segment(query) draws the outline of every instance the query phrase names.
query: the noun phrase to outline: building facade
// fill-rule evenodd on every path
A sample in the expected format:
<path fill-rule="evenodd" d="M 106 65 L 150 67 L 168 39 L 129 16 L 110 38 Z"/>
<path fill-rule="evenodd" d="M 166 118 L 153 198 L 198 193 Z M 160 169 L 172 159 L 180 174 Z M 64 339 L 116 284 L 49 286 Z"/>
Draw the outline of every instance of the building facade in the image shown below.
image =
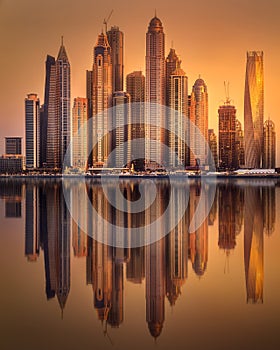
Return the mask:
<path fill-rule="evenodd" d="M 88 130 L 87 126 L 88 114 L 88 100 L 85 98 L 78 97 L 74 99 L 74 103 L 72 111 L 72 148 L 73 166 L 81 169 L 85 170 L 87 166 L 88 152 L 88 135 L 87 130 Z"/>
<path fill-rule="evenodd" d="M 264 136 L 263 139 L 264 140 L 263 145 L 263 162 L 262 164 L 264 169 L 271 169 L 275 168 L 276 150 L 276 136 L 275 125 L 273 121 L 271 120 L 266 120 L 264 124 L 263 131 Z"/>
<path fill-rule="evenodd" d="M 171 102 L 171 81 L 170 83 L 172 73 L 177 69 L 178 65 L 180 65 L 180 61 L 179 58 L 176 53 L 174 48 L 171 48 L 168 55 L 166 59 L 166 105 L 169 106 L 170 106 Z"/>
<path fill-rule="evenodd" d="M 22 138 L 20 137 L 5 137 L 5 154 L 8 155 L 21 155 L 22 153 Z"/>
<path fill-rule="evenodd" d="M 218 111 L 219 125 L 219 168 L 224 169 L 235 169 L 237 166 L 236 148 L 235 150 L 236 143 L 236 108 L 228 103 L 225 103 L 225 105 L 219 107 Z"/>
<path fill-rule="evenodd" d="M 245 164 L 247 168 L 260 168 L 261 166 L 263 150 L 263 134 L 264 112 L 264 84 L 263 61 L 263 51 L 251 51 L 246 53 L 247 55 L 244 103 L 244 125 L 245 147 Z"/>

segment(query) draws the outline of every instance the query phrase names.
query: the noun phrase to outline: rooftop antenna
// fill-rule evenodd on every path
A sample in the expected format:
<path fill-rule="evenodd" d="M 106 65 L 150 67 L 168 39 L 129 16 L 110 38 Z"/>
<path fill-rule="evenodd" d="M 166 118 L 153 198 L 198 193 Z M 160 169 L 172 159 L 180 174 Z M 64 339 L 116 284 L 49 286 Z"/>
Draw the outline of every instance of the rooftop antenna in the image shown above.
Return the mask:
<path fill-rule="evenodd" d="M 171 48 L 174 49 L 174 43 L 172 39 L 171 44 Z"/>
<path fill-rule="evenodd" d="M 155 7 L 155 17 L 157 17 L 157 12 Z"/>
<path fill-rule="evenodd" d="M 106 18 L 108 19 L 104 19 L 103 23 L 105 26 L 105 32 L 107 35 L 107 25 L 109 21 L 110 17 L 111 18 L 113 11 L 113 9 L 112 9 L 108 17 Z"/>
<path fill-rule="evenodd" d="M 63 39 L 64 39 L 62 34 L 61 39 L 61 46 L 63 46 L 64 42 L 63 44 Z"/>

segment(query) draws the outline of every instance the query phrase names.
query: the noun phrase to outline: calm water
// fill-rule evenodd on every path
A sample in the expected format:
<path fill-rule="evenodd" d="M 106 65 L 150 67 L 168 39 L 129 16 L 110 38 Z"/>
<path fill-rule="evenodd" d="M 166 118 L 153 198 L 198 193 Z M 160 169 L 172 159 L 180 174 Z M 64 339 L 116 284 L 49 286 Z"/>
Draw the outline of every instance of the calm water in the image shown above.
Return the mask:
<path fill-rule="evenodd" d="M 97 181 L 89 181 L 85 184 L 70 180 L 63 186 L 66 191 L 64 197 L 62 181 L 48 180 L 0 180 L 0 264 L 1 278 L 0 349 L 241 349 L 278 349 L 280 345 L 279 325 L 280 321 L 280 220 L 279 216 L 280 184 L 275 180 L 249 180 L 213 181 L 206 184 L 194 180 L 190 182 L 159 180 L 153 182 L 136 180 L 108 181 L 102 185 Z M 113 207 L 105 194 L 118 199 L 117 190 L 132 204 L 144 198 L 149 204 L 145 211 L 135 212 L 129 210 L 129 203 L 122 211 Z M 130 244 L 135 228 L 145 228 L 155 222 L 154 229 L 147 234 L 159 240 L 150 245 L 129 248 Z M 116 226 L 127 231 L 126 236 L 114 235 Z M 109 237 L 117 244 L 118 248 L 101 243 Z M 174 226 L 169 234 L 159 238 L 170 223 Z M 192 219 L 196 223 L 195 232 L 188 233 Z M 64 198 L 69 202 L 76 221 L 70 215 Z M 181 206 L 187 206 L 183 216 L 179 215 Z M 85 193 L 89 200 L 90 206 L 81 195 Z M 94 209 L 100 217 L 92 215 Z M 195 213 L 199 206 L 200 217 Z M 152 196 L 151 186 L 156 190 Z M 201 214 L 205 220 L 200 224 Z"/>

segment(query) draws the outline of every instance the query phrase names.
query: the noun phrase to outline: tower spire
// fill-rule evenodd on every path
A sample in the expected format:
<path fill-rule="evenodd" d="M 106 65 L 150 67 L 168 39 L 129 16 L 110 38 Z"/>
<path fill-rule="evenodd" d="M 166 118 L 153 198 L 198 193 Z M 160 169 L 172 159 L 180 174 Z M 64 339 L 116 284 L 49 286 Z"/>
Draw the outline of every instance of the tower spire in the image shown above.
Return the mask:
<path fill-rule="evenodd" d="M 61 39 L 61 46 L 65 45 L 64 44 L 63 41 L 64 38 L 62 34 Z"/>

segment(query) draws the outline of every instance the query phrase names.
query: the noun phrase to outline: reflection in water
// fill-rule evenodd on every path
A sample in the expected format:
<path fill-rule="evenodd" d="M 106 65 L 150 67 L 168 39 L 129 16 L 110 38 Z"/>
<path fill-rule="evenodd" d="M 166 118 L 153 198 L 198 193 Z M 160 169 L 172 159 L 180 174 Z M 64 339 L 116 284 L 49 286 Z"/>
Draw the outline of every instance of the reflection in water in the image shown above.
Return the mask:
<path fill-rule="evenodd" d="M 218 246 L 228 254 L 236 248 L 237 243 L 236 238 L 240 233 L 244 224 L 244 255 L 247 301 L 252 303 L 263 302 L 264 264 L 264 233 L 270 235 L 274 232 L 276 214 L 275 203 L 275 182 L 271 180 L 260 182 L 222 181 L 218 183 L 215 199 L 209 214 L 201 226 L 194 232 L 187 232 L 201 196 L 202 187 L 199 180 L 191 180 L 187 184 L 179 180 L 171 189 L 167 180 L 155 181 L 157 194 L 153 204 L 140 213 L 136 213 L 115 209 L 107 200 L 100 182 L 92 181 L 87 182 L 87 193 L 91 203 L 104 220 L 93 220 L 92 208 L 78 199 L 80 182 L 71 188 L 71 206 L 90 235 L 89 237 L 70 216 L 64 199 L 61 180 L 38 181 L 28 180 L 7 181 L 0 186 L 0 197 L 5 203 L 6 217 L 21 217 L 22 200 L 25 199 L 25 255 L 30 262 L 38 260 L 40 249 L 43 250 L 47 300 L 56 297 L 63 313 L 70 290 L 70 244 L 71 238 L 74 258 L 85 258 L 86 284 L 92 285 L 93 305 L 99 320 L 103 322 L 104 332 L 107 326 L 118 327 L 124 322 L 124 274 L 127 281 L 136 284 L 146 283 L 146 322 L 151 335 L 156 338 L 161 334 L 165 319 L 165 300 L 168 300 L 171 306 L 175 306 L 188 276 L 188 260 L 191 264 L 194 272 L 201 279 L 207 272 L 207 266 L 212 263 L 208 258 L 208 225 L 214 225 L 218 215 Z M 173 210 L 164 218 L 165 222 L 178 223 L 169 235 L 146 247 L 132 248 L 116 248 L 100 243 L 101 239 L 107 236 L 112 228 L 108 223 L 127 228 L 146 226 L 165 213 L 171 193 L 175 198 Z M 124 197 L 131 203 L 138 200 L 140 180 L 121 180 L 118 185 Z M 178 217 L 178 207 L 183 205 L 188 200 L 187 193 L 189 193 L 189 203 L 183 218 Z M 159 236 L 163 228 L 164 220 L 157 224 L 155 231 L 148 234 Z M 107 182 L 107 189 L 113 197 L 117 184 Z M 209 204 L 206 196 L 201 209 L 207 214 Z M 144 186 L 144 195 L 148 200 L 150 195 L 149 186 Z M 124 239 L 130 240 L 129 234 L 126 238 L 115 236 L 116 243 Z M 209 182 L 208 191 L 216 190 Z M 97 236 L 99 240 L 94 240 L 91 236 Z"/>

